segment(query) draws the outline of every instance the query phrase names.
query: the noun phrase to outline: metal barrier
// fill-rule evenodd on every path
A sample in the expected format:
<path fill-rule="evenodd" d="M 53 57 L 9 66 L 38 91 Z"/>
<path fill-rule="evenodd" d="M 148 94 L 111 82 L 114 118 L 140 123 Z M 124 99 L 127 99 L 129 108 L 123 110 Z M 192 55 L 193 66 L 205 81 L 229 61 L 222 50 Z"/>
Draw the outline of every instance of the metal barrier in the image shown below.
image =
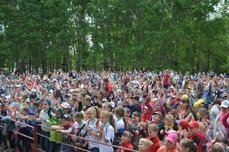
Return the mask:
<path fill-rule="evenodd" d="M 1 152 L 6 152 L 7 151 L 2 148 L 2 146 L 0 146 L 0 150 Z M 1 124 L 0 127 L 1 128 L 0 131 L 2 131 L 3 127 Z M 2 144 L 3 145 L 3 143 Z M 2 140 L 3 140 L 3 139 Z M 3 142 L 3 141 L 2 141 Z"/>
<path fill-rule="evenodd" d="M 15 134 L 20 135 L 24 137 L 33 141 L 33 146 L 30 145 L 34 152 L 34 148 L 35 150 L 37 146 L 37 140 L 36 136 L 37 136 L 36 134 L 37 130 L 36 132 L 36 127 L 34 127 L 25 123 L 18 121 L 14 120 L 16 119 L 9 118 L 5 118 L 7 119 L 11 119 L 9 120 L 14 122 L 15 123 L 19 123 L 17 124 L 23 125 L 32 129 L 32 135 L 33 135 L 32 137 L 24 134 L 16 130 L 10 130 Z M 0 148 L 0 150 L 6 152 L 4 151 L 8 151 L 3 149 L 4 148 Z M 3 129 L 4 126 L 1 125 L 0 127 Z"/>
<path fill-rule="evenodd" d="M 50 139 L 50 137 L 45 136 L 37 132 L 38 129 L 36 128 L 39 126 L 51 129 L 49 127 L 43 126 L 40 124 L 39 124 L 35 127 L 32 126 L 25 123 L 16 121 L 16 120 L 8 118 L 10 119 L 10 120 L 22 125 L 24 125 L 24 126 L 32 128 L 33 132 L 33 136 L 31 137 L 21 133 L 15 130 L 10 130 L 17 134 L 22 136 L 33 141 L 33 146 L 31 146 L 31 147 L 33 151 L 34 152 L 40 151 L 42 152 L 46 152 L 47 151 L 43 151 L 40 147 L 39 149 L 37 137 L 37 136 L 41 136 L 45 138 Z M 85 140 L 87 142 L 92 142 L 104 145 L 113 147 L 113 148 L 126 150 L 130 152 L 137 152 L 139 151 L 133 150 L 132 150 L 118 146 L 114 145 L 107 144 L 100 141 L 89 140 L 89 139 L 78 136 L 76 137 L 83 140 Z M 90 152 L 90 150 L 86 150 L 81 147 L 77 147 L 77 146 L 61 142 L 59 143 L 65 145 L 75 148 L 74 149 L 80 150 L 84 152 Z M 6 152 L 8 150 L 5 150 L 0 147 L 0 151 L 2 152 Z M 72 134 L 67 134 L 67 135 L 72 137 L 74 135 Z M 1 126 L 0 124 L 0 128 L 3 128 L 2 124 Z M 1 119 L 1 115 L 0 117 Z"/>
<path fill-rule="evenodd" d="M 120 146 L 112 145 L 104 143 L 100 141 L 90 140 L 86 138 L 78 136 L 76 137 L 83 140 L 85 140 L 87 142 L 89 141 L 100 144 L 113 147 L 113 148 L 126 150 L 130 152 L 139 152 L 139 151 L 127 149 L 128 148 L 124 148 Z M 82 147 L 79 147 L 72 145 L 61 142 L 59 143 L 65 145 L 75 148 L 74 149 L 80 150 L 84 152 L 91 152 L 90 150 L 86 150 L 81 148 Z M 37 135 L 42 136 L 42 137 L 50 139 L 50 138 L 39 133 L 37 133 Z M 39 124 L 38 124 L 40 126 L 46 128 L 50 128 Z M 37 150 L 44 152 L 43 150 L 42 150 L 37 147 Z M 72 137 L 74 135 L 72 134 L 67 134 L 67 135 Z"/>

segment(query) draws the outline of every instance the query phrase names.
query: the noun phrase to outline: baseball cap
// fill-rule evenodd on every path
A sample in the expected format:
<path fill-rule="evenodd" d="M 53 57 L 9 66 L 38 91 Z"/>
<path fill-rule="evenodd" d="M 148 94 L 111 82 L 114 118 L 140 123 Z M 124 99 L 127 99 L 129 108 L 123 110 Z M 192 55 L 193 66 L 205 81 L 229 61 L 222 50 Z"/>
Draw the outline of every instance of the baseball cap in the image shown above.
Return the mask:
<path fill-rule="evenodd" d="M 68 109 L 70 108 L 70 104 L 69 104 L 66 102 L 62 102 L 61 105 L 62 108 L 67 108 L 65 109 L 69 108 Z"/>
<path fill-rule="evenodd" d="M 179 124 L 183 131 L 184 129 L 188 130 L 188 121 L 184 119 L 183 119 L 179 121 Z"/>
<path fill-rule="evenodd" d="M 221 107 L 225 108 L 229 108 L 229 100 L 226 100 L 222 101 L 222 102 L 220 106 Z"/>
<path fill-rule="evenodd" d="M 71 114 L 64 114 L 62 118 L 68 120 L 72 120 L 72 118 Z"/>
<path fill-rule="evenodd" d="M 154 112 L 153 115 L 159 115 L 160 118 L 162 118 L 162 113 L 158 111 L 156 112 Z"/>
<path fill-rule="evenodd" d="M 196 121 L 191 121 L 188 123 L 188 127 L 191 128 L 199 128 L 199 123 Z"/>

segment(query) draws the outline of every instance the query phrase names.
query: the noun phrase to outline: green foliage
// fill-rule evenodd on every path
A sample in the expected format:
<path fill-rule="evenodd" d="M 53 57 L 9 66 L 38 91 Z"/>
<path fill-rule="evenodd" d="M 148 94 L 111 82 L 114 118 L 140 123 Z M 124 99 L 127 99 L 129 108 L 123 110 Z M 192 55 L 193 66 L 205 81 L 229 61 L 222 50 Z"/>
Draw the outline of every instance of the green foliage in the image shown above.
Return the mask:
<path fill-rule="evenodd" d="M 72 69 L 83 70 L 91 69 L 98 70 L 106 69 L 117 70 L 140 69 L 145 68 L 151 70 L 160 70 L 164 68 L 170 68 L 181 71 L 190 71 L 192 72 L 213 70 L 217 72 L 227 72 L 228 67 L 227 62 L 229 54 L 229 39 L 228 12 L 226 11 L 228 7 L 228 3 L 223 3 L 219 0 L 210 1 L 198 0 L 169 0 L 165 1 L 157 0 L 147 0 L 143 1 L 137 0 L 80 0 L 76 1 L 70 0 L 47 0 L 43 1 L 23 0 L 2 0 L 0 3 L 0 23 L 1 27 L 0 40 L 0 67 L 12 67 L 12 63 L 22 63 L 26 62 L 25 67 L 29 72 L 37 71 L 41 68 L 43 73 L 58 68 L 63 68 L 66 72 Z M 221 7 L 219 8 L 219 3 L 221 3 Z M 105 66 L 107 62 L 109 67 Z"/>

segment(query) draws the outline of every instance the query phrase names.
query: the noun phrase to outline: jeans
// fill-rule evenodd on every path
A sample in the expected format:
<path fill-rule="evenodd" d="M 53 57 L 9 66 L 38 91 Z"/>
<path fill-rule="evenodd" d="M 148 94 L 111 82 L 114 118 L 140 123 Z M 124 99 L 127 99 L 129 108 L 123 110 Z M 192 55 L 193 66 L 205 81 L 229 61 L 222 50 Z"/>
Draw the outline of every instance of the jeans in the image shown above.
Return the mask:
<path fill-rule="evenodd" d="M 74 152 L 74 148 L 63 144 L 61 144 L 60 148 L 60 152 Z"/>
<path fill-rule="evenodd" d="M 42 130 L 41 129 L 41 134 L 47 137 L 49 137 L 47 138 L 46 138 L 42 136 L 40 136 L 40 145 L 42 150 L 48 152 L 49 152 L 50 147 L 50 143 L 49 139 L 47 139 L 50 137 L 50 132 L 45 132 Z"/>
<path fill-rule="evenodd" d="M 95 147 L 92 149 L 89 150 L 92 152 L 99 152 L 99 148 Z"/>
<path fill-rule="evenodd" d="M 19 134 L 18 135 L 18 136 L 15 143 L 17 148 L 18 148 L 19 152 L 24 152 L 23 149 L 22 144 L 21 146 L 21 141 L 22 141 L 24 148 L 25 146 L 25 151 L 28 152 L 30 151 L 31 147 L 30 143 L 30 139 L 28 139 L 28 138 L 23 136 Z M 25 135 L 28 135 L 27 129 L 25 128 L 21 128 L 20 130 L 20 134 L 21 133 Z"/>
<path fill-rule="evenodd" d="M 50 147 L 49 152 L 57 152 L 58 151 L 59 152 L 60 150 L 60 144 L 52 141 L 50 143 Z"/>

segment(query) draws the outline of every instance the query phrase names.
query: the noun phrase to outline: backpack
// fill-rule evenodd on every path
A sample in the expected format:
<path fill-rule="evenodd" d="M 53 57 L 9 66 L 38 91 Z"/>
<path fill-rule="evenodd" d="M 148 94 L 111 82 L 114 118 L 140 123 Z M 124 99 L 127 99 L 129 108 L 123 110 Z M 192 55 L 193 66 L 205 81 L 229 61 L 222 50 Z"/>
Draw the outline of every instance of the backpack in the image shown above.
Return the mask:
<path fill-rule="evenodd" d="M 98 118 L 96 121 L 96 128 L 99 124 L 100 120 Z M 87 126 L 89 126 L 90 120 L 87 122 Z"/>
<path fill-rule="evenodd" d="M 116 146 L 120 145 L 121 140 L 121 136 L 117 133 L 116 132 L 114 138 L 113 142 L 111 138 L 110 141 L 112 145 L 116 145 Z M 106 132 L 107 134 L 107 130 L 109 126 L 112 126 L 110 124 L 106 126 Z M 114 147 L 114 149 L 115 149 L 115 148 Z"/>

